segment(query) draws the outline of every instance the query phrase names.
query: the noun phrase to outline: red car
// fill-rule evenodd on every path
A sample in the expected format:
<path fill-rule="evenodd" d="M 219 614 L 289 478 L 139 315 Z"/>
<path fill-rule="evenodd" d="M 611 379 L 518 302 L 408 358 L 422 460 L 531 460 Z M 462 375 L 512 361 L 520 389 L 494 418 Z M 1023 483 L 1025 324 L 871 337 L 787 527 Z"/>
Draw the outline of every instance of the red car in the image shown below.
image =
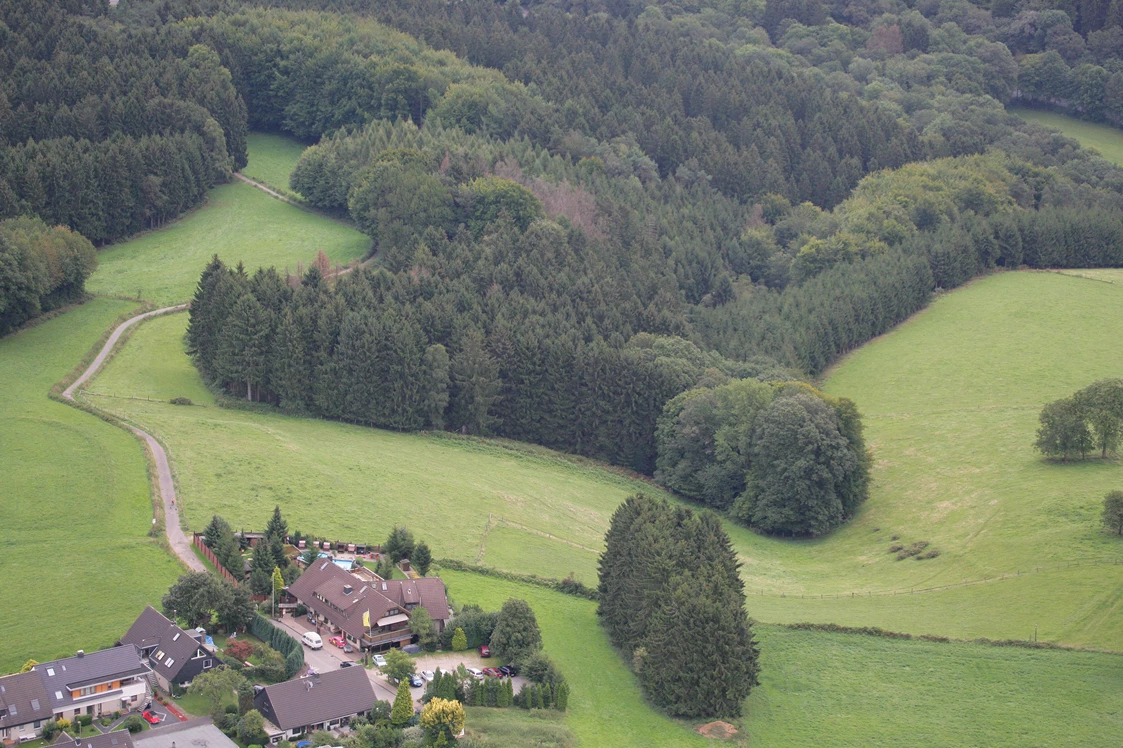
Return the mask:
<path fill-rule="evenodd" d="M 153 725 L 159 724 L 162 720 L 157 715 L 150 711 L 147 710 L 142 713 L 142 717 L 148 722 Z"/>
<path fill-rule="evenodd" d="M 491 656 L 490 649 L 488 645 L 481 645 L 479 648 L 479 652 L 480 656 L 486 658 Z"/>
<path fill-rule="evenodd" d="M 329 639 L 330 643 L 336 647 L 343 648 L 345 644 L 343 637 L 333 637 Z"/>
<path fill-rule="evenodd" d="M 496 677 L 502 677 L 502 673 L 496 668 L 492 667 L 483 668 L 482 672 L 487 676 Z"/>

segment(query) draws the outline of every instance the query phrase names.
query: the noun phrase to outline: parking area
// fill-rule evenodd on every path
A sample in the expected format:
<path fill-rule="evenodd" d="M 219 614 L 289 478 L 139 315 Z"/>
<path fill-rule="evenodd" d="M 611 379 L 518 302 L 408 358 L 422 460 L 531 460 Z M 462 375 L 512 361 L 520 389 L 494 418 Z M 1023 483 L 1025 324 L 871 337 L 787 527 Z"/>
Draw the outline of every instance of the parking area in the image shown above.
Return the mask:
<path fill-rule="evenodd" d="M 482 658 L 475 649 L 463 652 L 444 652 L 420 655 L 416 658 L 417 671 L 435 671 L 438 667 L 444 672 L 456 670 L 459 665 L 481 669 L 491 667 L 498 667 L 503 661 L 496 658 Z M 518 692 L 526 682 L 524 677 L 520 676 L 512 677 L 514 693 Z"/>

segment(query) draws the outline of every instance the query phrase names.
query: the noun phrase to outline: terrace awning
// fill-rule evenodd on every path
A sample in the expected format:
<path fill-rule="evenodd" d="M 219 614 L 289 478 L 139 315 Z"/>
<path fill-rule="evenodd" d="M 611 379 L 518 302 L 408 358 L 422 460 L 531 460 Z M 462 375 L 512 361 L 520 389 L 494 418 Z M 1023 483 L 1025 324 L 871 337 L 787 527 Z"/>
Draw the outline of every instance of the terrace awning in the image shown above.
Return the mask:
<path fill-rule="evenodd" d="M 376 623 L 378 627 L 382 627 L 404 622 L 409 620 L 409 616 L 406 614 L 397 614 L 388 616 L 378 619 Z"/>

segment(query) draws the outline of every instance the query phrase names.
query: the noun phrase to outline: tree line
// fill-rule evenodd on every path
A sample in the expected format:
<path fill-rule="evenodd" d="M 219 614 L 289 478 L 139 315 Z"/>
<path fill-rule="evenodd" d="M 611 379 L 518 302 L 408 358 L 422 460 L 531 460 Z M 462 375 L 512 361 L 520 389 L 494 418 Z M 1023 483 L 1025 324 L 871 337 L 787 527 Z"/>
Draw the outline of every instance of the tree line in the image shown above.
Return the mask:
<path fill-rule="evenodd" d="M 1090 451 L 1098 449 L 1104 459 L 1117 449 L 1123 434 L 1123 379 L 1105 379 L 1097 381 L 1068 397 L 1046 404 L 1040 414 L 1035 447 L 1046 456 L 1060 458 L 1065 462 L 1078 455 L 1084 460 Z"/>
<path fill-rule="evenodd" d="M 83 298 L 85 281 L 97 265 L 96 250 L 86 238 L 61 226 L 50 227 L 39 218 L 21 217 L 0 221 L 0 335 L 7 333 L 45 312 Z"/>
<path fill-rule="evenodd" d="M 710 512 L 697 512 L 638 494 L 628 499 L 615 510 L 606 537 L 606 547 L 599 561 L 600 621 L 613 643 L 636 674 L 647 697 L 674 717 L 698 718 L 738 716 L 758 676 L 758 651 L 745 608 L 745 599 L 736 556 L 718 518 Z"/>

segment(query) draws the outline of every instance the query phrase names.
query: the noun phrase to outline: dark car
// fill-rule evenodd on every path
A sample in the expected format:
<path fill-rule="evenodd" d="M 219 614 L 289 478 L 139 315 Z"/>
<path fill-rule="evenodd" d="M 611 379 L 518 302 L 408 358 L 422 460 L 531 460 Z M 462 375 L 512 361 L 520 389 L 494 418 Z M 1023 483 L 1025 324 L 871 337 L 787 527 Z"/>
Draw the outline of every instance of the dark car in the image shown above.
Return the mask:
<path fill-rule="evenodd" d="M 345 668 L 352 667 L 356 665 L 356 663 L 351 661 L 342 661 L 339 666 L 341 668 Z"/>
<path fill-rule="evenodd" d="M 509 677 L 513 675 L 512 666 L 508 665 L 503 665 L 498 668 L 499 673 L 504 677 Z"/>
<path fill-rule="evenodd" d="M 416 688 L 421 687 L 425 684 L 423 680 L 418 674 L 412 674 L 409 678 L 410 686 Z"/>
<path fill-rule="evenodd" d="M 516 664 L 512 663 L 501 667 L 500 670 L 503 671 L 505 670 L 507 676 L 512 677 L 518 675 L 519 670 Z"/>

